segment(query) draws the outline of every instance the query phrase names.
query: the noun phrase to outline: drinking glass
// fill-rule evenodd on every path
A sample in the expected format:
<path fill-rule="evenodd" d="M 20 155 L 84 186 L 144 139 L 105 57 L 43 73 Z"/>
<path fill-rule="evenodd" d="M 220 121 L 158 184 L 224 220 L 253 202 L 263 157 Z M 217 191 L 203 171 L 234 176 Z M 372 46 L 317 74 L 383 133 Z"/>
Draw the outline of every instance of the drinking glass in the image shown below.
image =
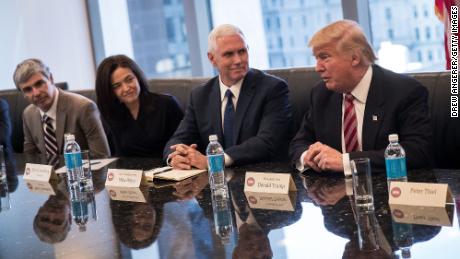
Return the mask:
<path fill-rule="evenodd" d="M 93 185 L 92 175 L 91 166 L 91 160 L 90 151 L 88 150 L 82 150 L 81 153 L 82 163 L 83 167 L 83 171 L 81 177 L 81 181 L 80 186 L 82 191 L 90 191 L 94 190 Z"/>
<path fill-rule="evenodd" d="M 374 211 L 374 202 L 372 186 L 372 180 L 370 162 L 369 158 L 359 158 L 351 160 L 351 164 L 353 183 L 353 191 L 357 210 L 364 211 Z"/>

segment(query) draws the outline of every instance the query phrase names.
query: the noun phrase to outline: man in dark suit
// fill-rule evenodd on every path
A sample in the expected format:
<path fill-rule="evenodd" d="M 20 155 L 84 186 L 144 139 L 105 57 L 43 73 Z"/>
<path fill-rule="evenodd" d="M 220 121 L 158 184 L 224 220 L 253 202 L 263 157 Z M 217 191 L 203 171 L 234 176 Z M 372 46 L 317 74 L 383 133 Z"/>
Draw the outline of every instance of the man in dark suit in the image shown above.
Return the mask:
<path fill-rule="evenodd" d="M 12 133 L 12 129 L 9 111 L 9 107 L 8 103 L 4 100 L 0 98 L 0 145 L 3 145 L 3 149 L 6 156 L 7 156 L 12 153 L 11 138 Z"/>
<path fill-rule="evenodd" d="M 216 134 L 225 151 L 225 165 L 239 165 L 263 161 L 268 161 L 282 158 L 287 152 L 287 145 L 292 118 L 291 109 L 288 98 L 288 88 L 286 83 L 280 79 L 255 69 L 250 69 L 248 65 L 248 50 L 243 33 L 235 26 L 226 24 L 217 27 L 209 34 L 208 58 L 220 75 L 215 77 L 202 86 L 196 88 L 192 91 L 189 104 L 186 110 L 185 116 L 173 136 L 166 145 L 164 152 L 164 158 L 171 165 L 176 168 L 188 169 L 192 167 L 201 168 L 207 168 L 205 153 L 209 135 Z"/>
<path fill-rule="evenodd" d="M 49 69 L 41 60 L 35 59 L 26 59 L 17 66 L 13 77 L 17 88 L 22 92 L 24 96 L 31 104 L 23 111 L 24 145 L 24 153 L 29 154 L 46 154 L 48 158 L 53 158 L 63 153 L 64 139 L 64 133 L 71 133 L 75 135 L 75 139 L 82 149 L 89 149 L 92 156 L 99 157 L 105 157 L 110 156 L 110 152 L 106 136 L 104 132 L 97 107 L 95 103 L 86 97 L 59 89 L 55 86 L 53 77 Z M 47 126 L 46 117 L 48 119 L 51 131 L 54 136 L 52 142 L 47 136 Z M 48 159 L 51 161 L 55 159 Z"/>
<path fill-rule="evenodd" d="M 408 169 L 430 166 L 430 144 L 431 131 L 427 101 L 428 91 L 413 78 L 397 74 L 373 64 L 376 58 L 359 25 L 353 21 L 343 20 L 329 25 L 317 32 L 309 42 L 317 61 L 316 70 L 324 80 L 312 90 L 307 111 L 302 124 L 290 147 L 290 155 L 298 170 L 312 169 L 316 171 L 335 171 L 350 174 L 350 159 L 369 157 L 374 168 L 384 168 L 384 151 L 388 144 L 388 134 L 398 133 L 400 143 L 405 150 Z"/>

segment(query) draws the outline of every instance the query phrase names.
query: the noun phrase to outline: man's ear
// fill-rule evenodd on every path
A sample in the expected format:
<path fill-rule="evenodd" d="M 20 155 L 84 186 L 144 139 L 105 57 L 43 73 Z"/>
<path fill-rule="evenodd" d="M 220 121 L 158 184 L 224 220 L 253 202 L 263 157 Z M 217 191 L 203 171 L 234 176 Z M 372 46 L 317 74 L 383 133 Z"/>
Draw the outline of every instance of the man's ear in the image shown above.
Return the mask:
<path fill-rule="evenodd" d="M 213 53 L 209 52 L 208 51 L 207 55 L 210 62 L 215 68 L 216 66 L 215 57 Z"/>
<path fill-rule="evenodd" d="M 354 49 L 351 55 L 352 65 L 352 66 L 356 66 L 360 64 L 361 62 L 361 53 L 359 51 L 355 50 Z"/>

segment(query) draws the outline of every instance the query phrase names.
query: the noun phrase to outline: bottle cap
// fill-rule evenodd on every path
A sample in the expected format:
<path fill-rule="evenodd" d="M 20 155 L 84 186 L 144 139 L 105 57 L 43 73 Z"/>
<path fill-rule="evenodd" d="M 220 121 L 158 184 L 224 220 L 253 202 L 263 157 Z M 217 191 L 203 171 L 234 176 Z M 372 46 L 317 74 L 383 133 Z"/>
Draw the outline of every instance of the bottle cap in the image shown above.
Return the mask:
<path fill-rule="evenodd" d="M 79 232 L 86 232 L 86 225 L 82 224 L 78 224 L 79 226 Z"/>
<path fill-rule="evenodd" d="M 75 136 L 74 135 L 70 133 L 66 133 L 64 136 L 64 138 L 66 142 L 69 141 L 73 141 L 75 140 Z"/>
<path fill-rule="evenodd" d="M 402 248 L 401 251 L 402 258 L 411 258 L 411 254 L 410 247 L 404 247 L 406 248 Z"/>
<path fill-rule="evenodd" d="M 395 142 L 399 141 L 399 139 L 398 134 L 390 134 L 388 138 L 390 142 Z"/>
<path fill-rule="evenodd" d="M 209 141 L 217 141 L 218 139 L 217 135 L 209 135 Z"/>

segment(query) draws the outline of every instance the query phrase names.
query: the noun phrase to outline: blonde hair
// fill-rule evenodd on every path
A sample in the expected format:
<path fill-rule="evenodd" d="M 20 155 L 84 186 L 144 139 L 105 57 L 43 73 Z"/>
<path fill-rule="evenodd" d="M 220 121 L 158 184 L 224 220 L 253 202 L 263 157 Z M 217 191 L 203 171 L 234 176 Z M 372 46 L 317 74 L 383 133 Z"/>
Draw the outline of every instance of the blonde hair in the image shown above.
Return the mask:
<path fill-rule="evenodd" d="M 374 63 L 377 58 L 376 57 L 373 50 L 364 33 L 358 23 L 354 21 L 350 20 L 340 20 L 324 27 L 315 33 L 309 42 L 308 46 L 312 48 L 320 47 L 327 44 L 334 43 L 338 52 L 351 52 L 357 50 L 362 54 L 366 62 L 370 64 Z"/>

